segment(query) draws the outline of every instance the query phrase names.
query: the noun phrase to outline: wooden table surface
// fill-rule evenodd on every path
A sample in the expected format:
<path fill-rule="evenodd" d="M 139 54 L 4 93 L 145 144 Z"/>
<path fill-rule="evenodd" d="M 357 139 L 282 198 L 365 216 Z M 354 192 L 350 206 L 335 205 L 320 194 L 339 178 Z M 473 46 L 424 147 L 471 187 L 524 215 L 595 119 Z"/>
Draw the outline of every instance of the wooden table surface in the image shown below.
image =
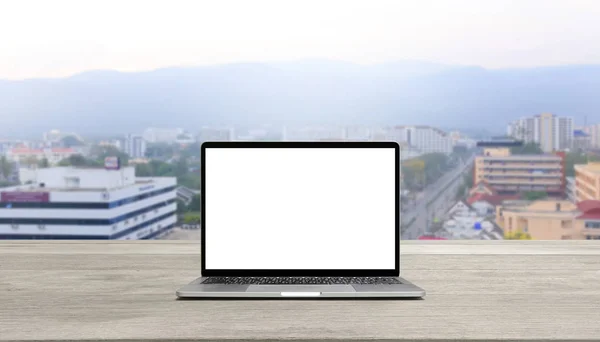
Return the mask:
<path fill-rule="evenodd" d="M 210 340 L 253 339 L 268 340 L 281 339 L 314 340 L 348 339 L 361 340 L 527 339 L 556 339 L 561 340 L 600 339 L 600 243 L 591 241 L 456 241 L 402 242 L 401 274 L 427 291 L 425 300 L 242 301 L 236 300 L 183 301 L 175 299 L 175 289 L 199 276 L 199 243 L 187 241 L 111 242 L 0 242 L 0 340 L 146 340 L 151 339 Z"/>

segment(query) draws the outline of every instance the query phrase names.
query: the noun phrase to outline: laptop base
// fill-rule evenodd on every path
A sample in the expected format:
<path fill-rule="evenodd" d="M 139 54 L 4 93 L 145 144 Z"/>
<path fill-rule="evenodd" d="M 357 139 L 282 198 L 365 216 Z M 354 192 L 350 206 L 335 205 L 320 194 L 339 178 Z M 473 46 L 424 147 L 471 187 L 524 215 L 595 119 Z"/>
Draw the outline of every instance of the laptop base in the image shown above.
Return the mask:
<path fill-rule="evenodd" d="M 377 285 L 361 284 L 341 285 L 337 284 L 325 285 L 253 285 L 231 284 L 200 284 L 207 278 L 201 277 L 176 291 L 176 295 L 180 298 L 236 298 L 303 299 L 340 298 L 421 298 L 425 296 L 425 291 L 402 278 L 396 277 L 402 284 L 381 284 Z"/>

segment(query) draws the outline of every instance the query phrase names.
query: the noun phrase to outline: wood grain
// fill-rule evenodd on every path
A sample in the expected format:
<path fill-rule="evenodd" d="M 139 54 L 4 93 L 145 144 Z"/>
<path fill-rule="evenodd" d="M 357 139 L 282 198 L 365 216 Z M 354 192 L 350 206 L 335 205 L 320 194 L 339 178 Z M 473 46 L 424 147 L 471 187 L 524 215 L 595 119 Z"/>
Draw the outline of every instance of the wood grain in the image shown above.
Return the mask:
<path fill-rule="evenodd" d="M 175 299 L 174 290 L 199 275 L 199 242 L 171 241 L 133 242 L 13 242 L 0 242 L 0 340 L 146 340 L 151 339 L 214 340 L 249 339 L 272 340 L 282 339 L 315 340 L 351 339 L 356 340 L 532 339 L 574 340 L 579 339 L 600 339 L 600 244 L 589 241 L 504 241 L 500 242 L 450 241 L 412 242 L 402 244 L 402 275 L 428 291 L 424 300 L 253 301 L 227 300 L 182 301 Z"/>

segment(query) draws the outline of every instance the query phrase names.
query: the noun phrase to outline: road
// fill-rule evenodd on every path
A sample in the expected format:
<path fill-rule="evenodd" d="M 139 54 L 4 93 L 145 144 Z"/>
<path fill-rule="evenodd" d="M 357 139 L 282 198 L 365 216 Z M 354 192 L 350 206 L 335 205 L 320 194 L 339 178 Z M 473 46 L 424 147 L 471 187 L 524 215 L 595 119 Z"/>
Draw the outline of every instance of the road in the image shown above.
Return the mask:
<path fill-rule="evenodd" d="M 427 232 L 428 225 L 432 222 L 435 217 L 442 217 L 445 212 L 454 204 L 457 192 L 463 181 L 462 175 L 466 174 L 471 168 L 473 164 L 475 156 L 472 157 L 451 171 L 447 173 L 433 184 L 429 186 L 424 190 L 423 194 L 417 201 L 415 206 L 406 211 L 401 214 L 401 219 L 403 223 L 402 235 L 402 239 L 415 239 Z M 440 193 L 443 188 L 444 190 Z M 411 224 L 409 223 L 414 220 Z"/>

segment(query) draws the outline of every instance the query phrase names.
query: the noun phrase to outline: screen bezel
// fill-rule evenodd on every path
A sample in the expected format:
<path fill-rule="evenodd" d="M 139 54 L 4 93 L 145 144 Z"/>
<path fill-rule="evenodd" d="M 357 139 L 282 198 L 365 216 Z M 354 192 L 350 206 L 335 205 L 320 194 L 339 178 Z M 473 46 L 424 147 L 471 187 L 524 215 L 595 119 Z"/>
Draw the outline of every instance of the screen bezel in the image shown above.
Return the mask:
<path fill-rule="evenodd" d="M 400 184 L 399 180 L 400 168 L 400 149 L 398 143 L 394 142 L 237 142 L 224 141 L 220 142 L 202 142 L 201 149 L 201 189 L 200 193 L 201 199 L 201 275 L 206 277 L 215 276 L 232 276 L 245 277 L 268 276 L 288 276 L 341 277 L 400 276 Z M 205 249 L 206 243 L 205 234 L 206 230 L 205 221 L 206 216 L 205 197 L 205 170 L 206 150 L 212 148 L 287 148 L 378 148 L 394 148 L 395 154 L 395 269 L 389 269 L 207 269 Z"/>

